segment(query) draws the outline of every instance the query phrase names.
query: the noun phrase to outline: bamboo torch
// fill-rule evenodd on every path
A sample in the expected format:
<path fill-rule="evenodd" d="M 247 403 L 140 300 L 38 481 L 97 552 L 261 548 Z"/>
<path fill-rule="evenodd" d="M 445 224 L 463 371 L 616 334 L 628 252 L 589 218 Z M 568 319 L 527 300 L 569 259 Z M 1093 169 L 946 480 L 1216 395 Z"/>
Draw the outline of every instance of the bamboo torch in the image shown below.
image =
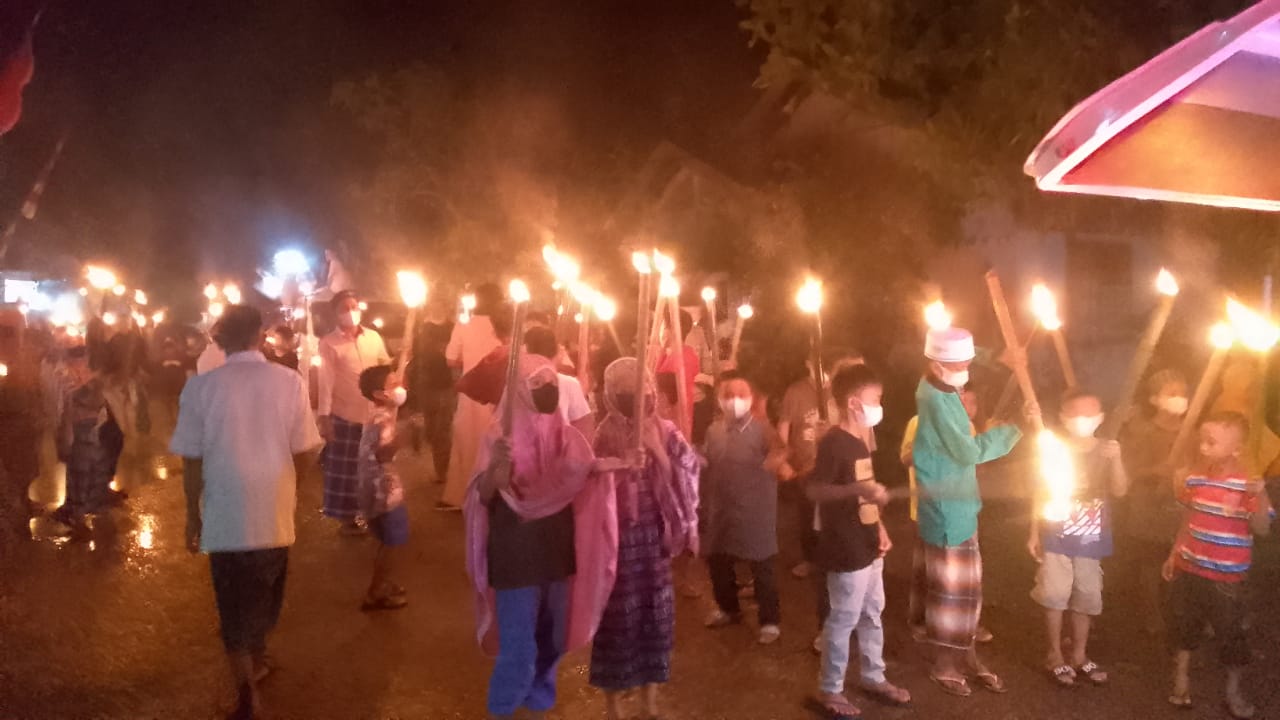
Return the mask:
<path fill-rule="evenodd" d="M 648 294 L 652 271 L 650 258 L 646 253 L 634 252 L 632 256 L 632 263 L 638 274 L 638 295 L 636 329 L 636 369 L 635 392 L 633 411 L 633 428 L 632 447 L 638 451 L 643 449 L 641 432 L 644 409 L 645 385 L 647 368 L 648 336 Z"/>
<path fill-rule="evenodd" d="M 673 333 L 674 355 L 676 369 L 677 409 L 678 424 L 685 437 L 691 437 L 691 417 L 689 417 L 689 396 L 684 349 L 684 331 L 679 314 L 680 310 L 678 300 L 680 289 L 679 282 L 669 275 L 664 275 L 660 284 L 660 294 L 667 299 L 666 306 L 670 314 L 670 327 Z"/>
<path fill-rule="evenodd" d="M 1106 421 L 1106 426 L 1100 434 L 1101 438 L 1112 440 L 1117 438 L 1132 409 L 1134 395 L 1149 365 L 1155 349 L 1162 335 L 1180 290 L 1177 280 L 1167 269 L 1161 269 L 1156 280 L 1156 287 L 1160 297 L 1160 302 L 1149 322 L 1131 363 L 1116 407 Z"/>
<path fill-rule="evenodd" d="M 511 339 L 509 349 L 505 389 L 506 396 L 501 420 L 504 437 L 509 439 L 512 433 L 515 385 L 518 381 L 517 377 L 522 344 L 519 339 L 523 337 L 523 330 L 530 296 L 528 288 L 523 281 L 516 279 L 510 282 L 508 293 L 514 307 Z"/>
<path fill-rule="evenodd" d="M 623 353 L 623 346 L 618 336 L 614 322 L 617 310 L 617 304 L 612 300 L 602 295 L 598 295 L 595 302 L 594 309 L 595 314 L 598 320 L 605 323 L 612 340 L 619 353 Z"/>
<path fill-rule="evenodd" d="M 422 275 L 413 271 L 403 270 L 397 273 L 397 279 L 402 299 L 407 308 L 406 323 L 403 339 L 403 346 L 397 367 L 397 374 L 401 383 L 405 382 L 404 372 L 412 358 L 415 339 L 416 323 L 418 310 L 424 305 L 427 297 L 427 284 Z"/>
<path fill-rule="evenodd" d="M 797 292 L 796 301 L 801 311 L 813 317 L 813 329 L 811 333 L 811 351 L 813 359 L 813 371 L 818 400 L 818 412 L 820 420 L 827 422 L 829 418 L 823 379 L 824 373 L 822 357 L 823 333 L 822 329 L 821 312 L 823 301 L 822 282 L 810 277 Z"/>
<path fill-rule="evenodd" d="M 1005 344 L 1007 348 L 1020 348 L 1013 323 L 998 275 L 993 270 L 986 273 L 986 280 L 993 305 Z M 1035 390 L 1025 363 L 1016 363 L 1013 370 L 1025 402 L 1032 403 L 1038 402 Z M 1043 419 L 1037 416 L 1034 421 L 1034 430 L 1038 434 L 1044 431 Z"/>
<path fill-rule="evenodd" d="M 1059 314 L 1057 302 L 1052 292 L 1042 282 L 1033 286 L 1031 301 L 1032 310 L 1041 325 L 1051 336 L 1067 386 L 1071 388 L 1078 387 L 1078 381 L 1062 330 L 1062 324 Z"/>
<path fill-rule="evenodd" d="M 573 298 L 579 303 L 580 309 L 578 316 L 578 358 L 577 367 L 579 381 L 584 391 L 589 392 L 590 388 L 589 348 L 590 340 L 590 317 L 592 308 L 598 294 L 590 287 L 582 283 L 575 283 L 572 289 Z"/>
<path fill-rule="evenodd" d="M 731 344 L 731 351 L 729 360 L 729 364 L 736 369 L 738 360 L 738 355 L 745 323 L 754 316 L 754 310 L 752 306 L 749 302 L 744 301 L 737 309 L 737 319 Z"/>
<path fill-rule="evenodd" d="M 717 320 L 717 293 L 714 287 L 708 286 L 702 289 L 701 296 L 705 304 L 709 319 L 710 341 L 710 350 L 712 361 L 713 386 L 718 388 L 720 376 L 719 341 Z"/>

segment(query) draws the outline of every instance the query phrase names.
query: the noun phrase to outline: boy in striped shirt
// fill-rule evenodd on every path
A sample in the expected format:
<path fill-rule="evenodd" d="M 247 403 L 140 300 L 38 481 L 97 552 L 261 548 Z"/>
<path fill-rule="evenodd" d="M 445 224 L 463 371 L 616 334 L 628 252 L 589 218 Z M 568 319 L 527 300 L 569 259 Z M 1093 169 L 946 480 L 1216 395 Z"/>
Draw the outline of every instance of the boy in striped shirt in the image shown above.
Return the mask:
<path fill-rule="evenodd" d="M 1165 580 L 1171 582 L 1172 638 L 1176 648 L 1174 689 L 1168 701 L 1178 707 L 1191 706 L 1189 671 L 1191 652 L 1198 647 L 1206 623 L 1210 624 L 1221 644 L 1220 658 L 1227 671 L 1226 704 L 1234 718 L 1252 718 L 1257 710 L 1244 698 L 1240 685 L 1241 673 L 1251 657 L 1244 625 L 1245 607 L 1244 583 L 1251 561 L 1252 536 L 1269 534 L 1271 510 L 1262 482 L 1250 478 L 1241 456 L 1249 433 L 1248 422 L 1240 413 L 1213 413 L 1199 428 L 1199 458 L 1176 494 L 1184 508 L 1183 521 L 1172 550 L 1161 571 Z"/>

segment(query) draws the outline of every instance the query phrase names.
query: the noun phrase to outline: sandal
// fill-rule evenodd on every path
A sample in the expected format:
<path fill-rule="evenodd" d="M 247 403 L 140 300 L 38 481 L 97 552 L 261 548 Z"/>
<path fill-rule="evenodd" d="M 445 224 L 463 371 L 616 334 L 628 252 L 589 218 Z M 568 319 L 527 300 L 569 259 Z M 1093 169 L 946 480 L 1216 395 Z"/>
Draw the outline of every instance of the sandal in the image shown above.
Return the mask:
<path fill-rule="evenodd" d="M 810 699 L 808 703 L 812 709 L 833 720 L 852 720 L 862 717 L 861 711 L 841 694 L 822 694 Z"/>
<path fill-rule="evenodd" d="M 1072 688 L 1076 686 L 1077 673 L 1070 665 L 1063 664 L 1055 667 L 1049 670 L 1051 679 L 1058 685 L 1065 688 Z"/>
<path fill-rule="evenodd" d="M 1080 665 L 1078 669 L 1079 674 L 1083 676 L 1091 683 L 1098 686 L 1105 685 L 1109 682 L 1109 677 L 1108 673 L 1092 660 L 1087 660 L 1084 664 Z"/>
<path fill-rule="evenodd" d="M 946 677 L 930 674 L 930 679 L 939 686 L 942 690 L 948 694 L 959 697 L 968 697 L 972 695 L 972 690 L 966 679 L 962 677 Z"/>
<path fill-rule="evenodd" d="M 911 694 L 905 689 L 894 685 L 887 681 L 876 684 L 865 683 L 861 685 L 861 690 L 875 700 L 883 704 L 894 707 L 905 707 L 911 705 Z"/>
<path fill-rule="evenodd" d="M 1231 698 L 1227 698 L 1224 702 L 1225 707 L 1230 716 L 1236 720 L 1251 720 L 1257 715 L 1257 707 L 1242 699 L 1233 702 Z"/>
<path fill-rule="evenodd" d="M 1189 691 L 1182 694 L 1170 694 L 1168 697 L 1168 702 L 1175 707 L 1184 710 L 1189 710 L 1193 708 L 1193 702 Z"/>
<path fill-rule="evenodd" d="M 996 694 L 1004 694 L 1008 692 L 1008 688 L 997 674 L 990 671 L 983 671 L 975 674 L 974 678 L 983 689 Z"/>
<path fill-rule="evenodd" d="M 407 599 L 403 596 L 383 596 L 376 598 L 366 598 L 359 609 L 364 612 L 370 612 L 386 610 L 397 610 L 406 607 L 408 603 Z"/>

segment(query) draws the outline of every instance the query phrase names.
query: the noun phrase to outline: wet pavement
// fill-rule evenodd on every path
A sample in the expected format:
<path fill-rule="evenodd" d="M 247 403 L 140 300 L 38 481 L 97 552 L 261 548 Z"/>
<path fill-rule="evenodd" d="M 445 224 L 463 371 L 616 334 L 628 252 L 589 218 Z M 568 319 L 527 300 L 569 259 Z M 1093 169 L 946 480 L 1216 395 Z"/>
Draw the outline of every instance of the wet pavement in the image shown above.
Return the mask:
<path fill-rule="evenodd" d="M 52 538 L 53 524 L 37 516 L 25 538 L 0 538 L 0 720 L 214 718 L 227 708 L 232 694 L 220 648 L 206 559 L 182 549 L 183 504 L 180 474 L 143 454 L 126 483 L 132 486 L 128 504 L 101 519 L 88 543 Z M 482 719 L 489 664 L 473 643 L 471 603 L 463 563 L 461 516 L 432 511 L 438 493 L 425 458 L 403 457 L 413 521 L 403 580 L 412 603 L 403 611 L 369 615 L 358 611 L 375 545 L 369 538 L 344 538 L 319 513 L 320 479 L 310 476 L 300 487 L 298 542 L 293 550 L 284 613 L 270 650 L 279 669 L 263 686 L 271 717 L 309 719 Z M 1165 703 L 1169 663 L 1159 640 L 1145 634 L 1131 579 L 1113 569 L 1108 577 L 1107 609 L 1096 630 L 1091 655 L 1113 673 L 1111 687 L 1062 690 L 1052 687 L 1040 667 L 1042 647 L 1039 612 L 1027 596 L 1035 570 L 1025 554 L 1025 504 L 1007 499 L 989 503 L 983 519 L 987 579 L 985 623 L 997 636 L 984 655 L 1012 688 L 1004 697 L 978 692 L 969 700 L 946 697 L 927 680 L 925 650 L 912 642 L 904 624 L 911 535 L 900 507 L 888 513 L 897 546 L 888 563 L 887 655 L 891 677 L 916 695 L 912 708 L 892 709 L 861 702 L 868 718 L 1045 718 L 1227 718 L 1221 703 L 1221 673 L 1207 652 L 1198 657 L 1197 709 L 1177 712 Z M 680 597 L 673 679 L 665 694 L 667 720 L 786 720 L 815 717 L 802 707 L 816 680 L 817 659 L 809 649 L 816 629 L 811 584 L 785 573 L 796 553 L 783 511 L 784 554 L 779 561 L 784 617 L 782 641 L 765 648 L 754 644 L 753 624 L 710 632 L 700 626 L 710 601 L 704 577 L 691 572 L 704 589 L 702 598 Z M 1280 560 L 1273 540 L 1262 547 L 1253 583 L 1256 663 L 1249 669 L 1248 686 L 1264 717 L 1280 717 L 1280 592 Z M 549 717 L 573 720 L 604 717 L 602 698 L 586 682 L 586 653 L 578 652 L 562 663 L 561 705 Z M 1008 467 L 987 480 L 990 496 L 1004 497 L 1019 473 Z M 34 489 L 39 500 L 56 501 L 52 477 Z"/>

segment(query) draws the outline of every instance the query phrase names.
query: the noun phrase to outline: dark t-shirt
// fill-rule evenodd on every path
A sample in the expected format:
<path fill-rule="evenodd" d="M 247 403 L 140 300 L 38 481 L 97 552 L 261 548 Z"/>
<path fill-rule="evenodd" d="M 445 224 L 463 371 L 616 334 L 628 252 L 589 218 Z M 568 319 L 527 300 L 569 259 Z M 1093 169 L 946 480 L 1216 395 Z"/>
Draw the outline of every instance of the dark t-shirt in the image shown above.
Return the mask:
<path fill-rule="evenodd" d="M 556 514 L 536 520 L 524 520 L 509 507 L 499 494 L 489 503 L 490 522 L 488 547 L 489 583 L 496 591 L 535 586 L 571 577 L 576 571 L 573 506 L 569 505 Z"/>
<path fill-rule="evenodd" d="M 879 522 L 867 524 L 860 519 L 859 507 L 862 503 L 858 498 L 818 504 L 819 529 L 815 558 L 818 565 L 828 572 L 853 572 L 867 567 L 879 557 Z M 860 463 L 866 475 L 870 472 L 871 456 L 864 442 L 841 428 L 833 427 L 818 443 L 815 469 L 809 481 L 815 485 L 824 484 L 846 485 L 856 481 Z"/>

